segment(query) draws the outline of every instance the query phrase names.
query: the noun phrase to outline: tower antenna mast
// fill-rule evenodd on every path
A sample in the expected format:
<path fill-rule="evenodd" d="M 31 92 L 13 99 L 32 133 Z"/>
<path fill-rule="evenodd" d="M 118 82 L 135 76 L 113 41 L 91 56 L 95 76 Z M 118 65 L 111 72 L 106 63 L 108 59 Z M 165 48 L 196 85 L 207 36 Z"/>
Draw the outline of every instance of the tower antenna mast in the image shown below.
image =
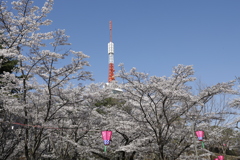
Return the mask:
<path fill-rule="evenodd" d="M 109 21 L 109 25 L 110 35 L 110 42 L 112 42 L 112 21 Z"/>
<path fill-rule="evenodd" d="M 110 38 L 110 42 L 108 44 L 108 49 L 109 61 L 108 76 L 108 82 L 110 82 L 114 80 L 115 80 L 114 73 L 115 69 L 114 71 L 114 43 L 112 41 L 112 21 L 109 21 Z"/>

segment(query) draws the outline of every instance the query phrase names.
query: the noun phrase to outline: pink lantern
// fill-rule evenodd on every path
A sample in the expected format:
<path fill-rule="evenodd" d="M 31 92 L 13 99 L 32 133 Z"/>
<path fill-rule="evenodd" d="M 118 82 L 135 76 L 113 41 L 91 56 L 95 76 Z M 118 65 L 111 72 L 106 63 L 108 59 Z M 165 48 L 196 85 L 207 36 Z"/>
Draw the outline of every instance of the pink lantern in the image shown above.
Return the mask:
<path fill-rule="evenodd" d="M 218 157 L 219 160 L 224 160 L 224 156 L 221 155 L 219 156 Z"/>
<path fill-rule="evenodd" d="M 202 141 L 204 136 L 204 131 L 196 131 L 195 134 L 196 132 L 196 136 L 197 136 L 199 141 Z"/>
<path fill-rule="evenodd" d="M 109 145 L 110 143 L 111 138 L 112 134 L 112 131 L 102 131 L 102 138 L 104 141 L 104 145 Z"/>
<path fill-rule="evenodd" d="M 220 160 L 217 158 L 213 159 L 216 160 Z"/>

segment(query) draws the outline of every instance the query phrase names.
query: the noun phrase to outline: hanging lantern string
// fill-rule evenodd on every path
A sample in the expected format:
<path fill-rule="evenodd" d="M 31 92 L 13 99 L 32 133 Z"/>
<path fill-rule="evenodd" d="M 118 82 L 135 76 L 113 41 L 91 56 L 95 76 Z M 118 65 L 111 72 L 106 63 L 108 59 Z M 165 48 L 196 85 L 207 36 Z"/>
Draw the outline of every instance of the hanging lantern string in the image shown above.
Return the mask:
<path fill-rule="evenodd" d="M 80 130 L 80 128 L 75 128 L 63 127 L 59 128 L 47 126 L 35 125 L 25 124 L 14 122 L 0 121 L 0 123 L 4 123 L 16 125 L 25 127 L 40 128 L 46 129 L 61 130 L 73 130 L 75 129 Z M 81 130 L 84 131 L 94 131 L 98 132 L 102 130 Z"/>

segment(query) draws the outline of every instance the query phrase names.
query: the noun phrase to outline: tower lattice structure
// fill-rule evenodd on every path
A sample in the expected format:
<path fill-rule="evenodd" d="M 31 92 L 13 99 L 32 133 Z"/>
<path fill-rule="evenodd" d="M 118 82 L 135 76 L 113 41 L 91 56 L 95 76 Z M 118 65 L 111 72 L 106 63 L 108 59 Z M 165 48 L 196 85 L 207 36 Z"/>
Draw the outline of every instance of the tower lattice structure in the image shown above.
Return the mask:
<path fill-rule="evenodd" d="M 114 71 L 114 43 L 112 41 L 112 21 L 109 21 L 110 38 L 110 42 L 108 44 L 108 51 L 109 59 L 108 74 L 108 82 L 110 82 L 114 80 L 115 80 L 114 73 L 115 69 Z"/>

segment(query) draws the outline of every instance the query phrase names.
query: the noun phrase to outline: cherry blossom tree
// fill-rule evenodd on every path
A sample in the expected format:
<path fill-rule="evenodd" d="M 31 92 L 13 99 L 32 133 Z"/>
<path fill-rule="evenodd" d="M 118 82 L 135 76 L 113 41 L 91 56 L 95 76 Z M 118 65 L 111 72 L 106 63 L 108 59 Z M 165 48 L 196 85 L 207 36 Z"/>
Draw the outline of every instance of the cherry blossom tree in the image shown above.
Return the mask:
<path fill-rule="evenodd" d="M 190 85 L 187 83 L 194 81 L 192 66 L 187 66 L 179 65 L 173 69 L 173 75 L 170 77 L 150 77 L 146 74 L 137 72 L 134 68 L 130 73 L 125 72 L 123 66 L 118 76 L 122 78 L 124 83 L 120 84 L 113 82 L 108 85 L 99 85 L 93 84 L 84 88 L 86 105 L 92 108 L 89 118 L 90 130 L 82 140 L 86 144 L 82 146 L 78 144 L 79 148 L 84 148 L 88 156 L 104 159 L 142 159 L 147 157 L 154 159 L 176 159 L 180 157 L 184 159 L 190 159 L 196 157 L 194 146 L 199 152 L 198 157 L 201 158 L 215 154 L 206 149 L 202 149 L 195 135 L 194 131 L 201 129 L 208 133 L 207 141 L 207 145 L 221 141 L 213 136 L 221 135 L 213 129 L 215 121 L 224 121 L 223 114 L 228 114 L 223 110 L 214 110 L 211 105 L 214 96 L 224 93 L 227 94 L 234 94 L 237 92 L 232 89 L 234 82 L 220 83 L 216 85 L 202 89 L 198 94 L 193 94 Z M 103 151 L 103 144 L 100 133 L 103 130 L 113 130 L 113 138 L 106 154 Z M 121 88 L 123 92 L 114 93 L 115 88 Z"/>
<path fill-rule="evenodd" d="M 129 113 L 150 136 L 152 140 L 154 150 L 153 150 L 157 157 L 162 160 L 173 159 L 177 159 L 184 152 L 192 148 L 193 140 L 191 137 L 193 136 L 193 130 L 195 130 L 195 126 L 199 125 L 214 118 L 213 116 L 200 117 L 201 108 L 215 96 L 222 93 L 234 94 L 236 93 L 232 88 L 235 82 L 220 83 L 202 90 L 197 94 L 192 94 L 190 85 L 186 85 L 196 79 L 192 77 L 194 73 L 192 66 L 187 66 L 179 65 L 173 69 L 173 74 L 169 77 L 159 77 L 153 76 L 149 77 L 148 74 L 139 72 L 138 73 L 134 67 L 128 74 L 125 70 L 121 64 L 121 69 L 118 75 L 125 82 L 120 86 L 124 90 L 122 98 L 126 101 L 125 106 L 131 107 L 131 112 Z"/>
<path fill-rule="evenodd" d="M 81 80 L 91 79 L 91 73 L 83 69 L 90 64 L 85 59 L 89 57 L 81 52 L 70 50 L 62 52 L 61 46 L 69 45 L 68 38 L 65 34 L 64 30 L 58 30 L 45 33 L 40 32 L 41 26 L 51 25 L 51 20 L 46 19 L 47 14 L 52 10 L 53 0 L 46 0 L 42 8 L 35 6 L 33 1 L 29 0 L 20 0 L 11 2 L 12 9 L 7 8 L 7 2 L 1 0 L 0 9 L 0 38 L 3 49 L 0 50 L 0 56 L 13 58 L 18 60 L 18 66 L 15 71 L 20 74 L 20 78 L 15 78 L 17 76 L 6 72 L 2 75 L 3 79 L 1 83 L 5 83 L 4 87 L 1 87 L 1 97 L 4 110 L 22 118 L 24 133 L 22 134 L 17 147 L 12 148 L 12 155 L 7 157 L 19 156 L 20 151 L 24 151 L 21 156 L 23 156 L 27 159 L 37 159 L 40 157 L 58 157 L 57 152 L 53 152 L 54 148 L 50 135 L 60 135 L 56 131 L 45 127 L 46 125 L 59 127 L 66 116 L 70 116 L 69 108 L 81 102 L 81 96 L 71 99 L 70 94 L 67 99 L 65 94 L 69 94 L 71 89 L 66 89 L 72 80 L 82 81 Z M 9 94 L 12 88 L 18 88 L 18 93 Z M 51 50 L 43 48 L 50 46 L 46 44 L 50 41 Z M 82 87 L 78 86 L 78 92 L 72 92 L 78 95 Z M 72 57 L 71 62 L 67 62 L 66 57 Z M 68 65 L 57 65 L 64 61 Z M 5 117 L 4 121 L 8 121 Z"/>

